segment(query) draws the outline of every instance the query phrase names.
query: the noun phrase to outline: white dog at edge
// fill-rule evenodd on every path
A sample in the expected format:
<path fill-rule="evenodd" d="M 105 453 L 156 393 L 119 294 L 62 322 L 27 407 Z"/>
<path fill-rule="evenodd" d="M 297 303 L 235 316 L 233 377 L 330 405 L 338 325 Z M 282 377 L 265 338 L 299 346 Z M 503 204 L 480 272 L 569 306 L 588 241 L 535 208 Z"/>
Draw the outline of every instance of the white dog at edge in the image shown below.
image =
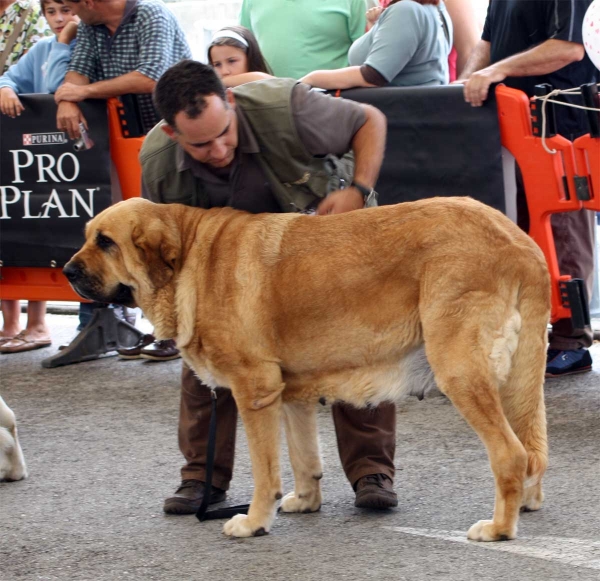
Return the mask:
<path fill-rule="evenodd" d="M 18 481 L 27 477 L 27 470 L 22 450 L 18 440 L 15 415 L 0 395 L 0 480 Z"/>

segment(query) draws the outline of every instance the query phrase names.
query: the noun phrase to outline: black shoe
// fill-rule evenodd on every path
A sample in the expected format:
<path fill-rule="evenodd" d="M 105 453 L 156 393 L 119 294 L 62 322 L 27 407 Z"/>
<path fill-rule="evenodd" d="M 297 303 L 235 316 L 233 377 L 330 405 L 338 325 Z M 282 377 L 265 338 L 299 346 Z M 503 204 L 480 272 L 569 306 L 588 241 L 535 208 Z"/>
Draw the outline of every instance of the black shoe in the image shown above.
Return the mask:
<path fill-rule="evenodd" d="M 180 358 L 181 355 L 173 339 L 169 339 L 167 340 L 161 340 L 155 341 L 141 350 L 140 354 L 142 358 L 155 361 L 166 361 Z"/>
<path fill-rule="evenodd" d="M 204 497 L 205 483 L 199 480 L 183 480 L 181 485 L 172 497 L 166 499 L 164 503 L 163 509 L 166 514 L 174 514 L 178 515 L 185 514 L 195 514 L 197 511 Z M 215 504 L 224 501 L 226 497 L 226 491 L 220 489 L 213 486 L 211 492 L 210 500 L 209 504 Z"/>
<path fill-rule="evenodd" d="M 553 357 L 548 359 L 545 376 L 548 378 L 557 377 L 584 372 L 591 371 L 592 367 L 592 359 L 588 350 L 583 348 L 575 350 L 564 350 L 553 353 Z"/>
<path fill-rule="evenodd" d="M 143 335 L 135 346 L 127 348 L 121 348 L 117 349 L 118 356 L 123 359 L 138 359 L 142 358 L 141 351 L 146 347 L 154 342 L 155 340 L 154 336 L 150 334 Z"/>
<path fill-rule="evenodd" d="M 358 480 L 355 486 L 356 493 L 355 506 L 360 508 L 381 509 L 396 507 L 398 504 L 397 496 L 393 489 L 393 481 L 387 476 L 383 474 L 373 474 L 364 476 Z"/>

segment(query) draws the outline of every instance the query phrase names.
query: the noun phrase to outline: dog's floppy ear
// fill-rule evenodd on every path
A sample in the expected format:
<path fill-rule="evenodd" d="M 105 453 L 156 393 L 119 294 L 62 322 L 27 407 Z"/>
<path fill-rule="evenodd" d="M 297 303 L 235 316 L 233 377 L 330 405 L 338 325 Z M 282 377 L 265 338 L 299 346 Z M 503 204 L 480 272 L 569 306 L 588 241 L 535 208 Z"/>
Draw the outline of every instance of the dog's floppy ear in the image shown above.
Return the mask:
<path fill-rule="evenodd" d="M 180 237 L 161 220 L 153 220 L 143 227 L 135 226 L 132 232 L 132 241 L 140 253 L 146 266 L 148 275 L 154 288 L 163 288 L 172 278 L 180 260 L 181 244 Z"/>

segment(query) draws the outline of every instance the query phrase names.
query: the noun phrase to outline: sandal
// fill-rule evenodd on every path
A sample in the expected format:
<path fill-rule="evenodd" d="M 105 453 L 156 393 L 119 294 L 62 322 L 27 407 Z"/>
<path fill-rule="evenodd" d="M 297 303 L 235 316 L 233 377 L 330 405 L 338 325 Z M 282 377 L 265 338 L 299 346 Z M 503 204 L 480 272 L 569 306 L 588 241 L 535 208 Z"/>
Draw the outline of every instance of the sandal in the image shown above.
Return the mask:
<path fill-rule="evenodd" d="M 14 339 L 14 336 L 2 336 L 4 337 L 0 337 L 0 346 L 1 346 L 10 341 Z"/>
<path fill-rule="evenodd" d="M 49 346 L 51 345 L 51 339 L 37 339 L 37 340 L 28 338 L 25 331 L 22 331 L 11 339 L 0 344 L 0 353 L 15 353 L 29 351 Z"/>

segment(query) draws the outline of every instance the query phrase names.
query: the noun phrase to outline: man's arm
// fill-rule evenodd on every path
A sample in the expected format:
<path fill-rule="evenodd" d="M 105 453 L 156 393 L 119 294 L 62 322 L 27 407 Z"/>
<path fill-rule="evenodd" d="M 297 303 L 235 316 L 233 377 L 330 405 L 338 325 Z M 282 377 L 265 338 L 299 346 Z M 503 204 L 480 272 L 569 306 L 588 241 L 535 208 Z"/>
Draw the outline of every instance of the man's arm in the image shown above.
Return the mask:
<path fill-rule="evenodd" d="M 473 106 L 481 106 L 487 97 L 490 85 L 502 81 L 508 77 L 523 77 L 543 75 L 556 71 L 574 62 L 582 60 L 585 55 L 585 50 L 582 44 L 562 40 L 550 39 L 535 47 L 519 54 L 509 57 L 475 72 L 470 75 L 464 87 L 464 99 Z"/>
<path fill-rule="evenodd" d="M 465 66 L 456 82 L 464 82 L 475 72 L 485 68 L 489 66 L 491 62 L 491 47 L 490 42 L 484 40 L 480 40 L 473 49 L 469 57 Z"/>
<path fill-rule="evenodd" d="M 78 102 L 87 99 L 105 99 L 131 93 L 136 94 L 143 94 L 152 93 L 157 82 L 138 72 L 134 71 L 111 79 L 99 81 L 94 83 L 75 83 L 69 82 L 69 75 L 74 73 L 68 74 L 63 85 L 56 91 L 55 98 L 57 103 L 63 101 Z"/>
<path fill-rule="evenodd" d="M 474 0 L 446 0 L 445 4 L 453 25 L 453 43 L 457 53 L 457 61 L 456 65 L 458 77 L 462 77 L 465 66 L 468 60 L 479 41 L 479 36 Z"/>
<path fill-rule="evenodd" d="M 72 102 L 66 101 L 59 101 L 55 99 L 58 105 L 57 110 L 57 128 L 61 131 L 66 131 L 71 139 L 76 139 L 80 137 L 79 123 L 82 122 L 87 130 L 87 123 L 78 105 Z M 74 71 L 69 71 L 65 76 L 65 82 L 63 85 L 68 83 L 75 86 L 81 86 L 88 85 L 90 81 L 86 76 Z"/>
<path fill-rule="evenodd" d="M 384 156 L 387 127 L 387 120 L 384 114 L 373 106 L 362 104 L 366 119 L 364 123 L 354 136 L 352 140 L 352 147 L 355 158 L 354 181 L 363 186 L 372 189 L 376 183 Z M 318 208 L 318 214 L 330 214 L 346 212 L 364 207 L 363 194 L 355 188 L 350 187 L 344 190 L 339 190 L 328 195 L 321 203 Z"/>

